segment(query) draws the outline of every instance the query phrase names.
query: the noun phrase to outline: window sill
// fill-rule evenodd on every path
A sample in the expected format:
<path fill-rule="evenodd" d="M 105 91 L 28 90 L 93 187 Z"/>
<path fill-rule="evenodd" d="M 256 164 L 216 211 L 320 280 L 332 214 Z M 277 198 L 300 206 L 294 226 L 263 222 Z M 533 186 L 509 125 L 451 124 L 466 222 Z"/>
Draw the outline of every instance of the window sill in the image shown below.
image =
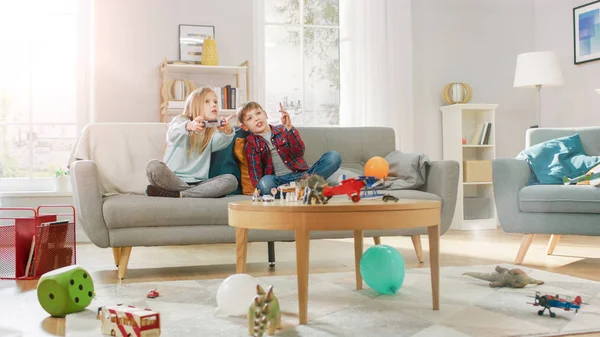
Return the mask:
<path fill-rule="evenodd" d="M 5 191 L 0 193 L 0 197 L 9 198 L 21 198 L 42 197 L 72 197 L 72 191 L 63 192 L 51 191 Z"/>

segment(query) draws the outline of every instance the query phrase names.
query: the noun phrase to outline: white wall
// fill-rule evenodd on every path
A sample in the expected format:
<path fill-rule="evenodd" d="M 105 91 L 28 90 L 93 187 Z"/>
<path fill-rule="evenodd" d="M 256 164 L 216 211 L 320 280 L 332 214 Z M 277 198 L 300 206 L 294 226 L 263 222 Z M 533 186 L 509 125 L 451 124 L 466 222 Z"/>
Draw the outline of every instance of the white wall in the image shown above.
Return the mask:
<path fill-rule="evenodd" d="M 509 1 L 505 0 L 412 0 L 415 130 L 414 150 L 425 153 L 432 159 L 442 159 L 442 135 L 440 106 L 445 105 L 440 92 L 446 83 L 458 81 L 468 83 L 473 89 L 473 97 L 470 103 L 499 103 L 496 117 L 497 157 L 513 157 L 523 148 L 525 131 L 531 125 L 535 124 L 535 92 L 527 89 L 512 88 L 517 55 L 533 49 L 534 23 L 534 5 L 532 0 Z"/>
<path fill-rule="evenodd" d="M 564 85 L 556 88 L 542 88 L 541 99 L 541 122 L 543 127 L 600 126 L 600 96 L 593 90 L 600 87 L 600 60 L 574 65 L 573 35 L 573 8 L 591 2 L 591 0 L 535 0 L 535 50 L 550 50 L 556 52 L 559 58 L 564 78 Z"/>
<path fill-rule="evenodd" d="M 176 60 L 178 56 L 178 24 L 214 25 L 220 65 L 237 65 L 248 59 L 252 70 L 253 60 L 253 2 L 249 0 L 221 0 L 217 1 L 197 0 L 96 0 L 94 7 L 94 35 L 95 43 L 93 57 L 94 80 L 92 113 L 94 122 L 159 122 L 159 77 L 158 66 L 165 56 L 170 60 Z"/>

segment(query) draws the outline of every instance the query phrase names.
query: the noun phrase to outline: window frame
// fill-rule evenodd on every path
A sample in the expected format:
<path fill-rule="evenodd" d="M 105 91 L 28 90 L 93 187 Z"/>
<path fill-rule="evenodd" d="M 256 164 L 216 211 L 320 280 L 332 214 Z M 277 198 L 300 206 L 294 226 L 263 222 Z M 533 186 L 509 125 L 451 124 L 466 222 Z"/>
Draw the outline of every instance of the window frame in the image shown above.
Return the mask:
<path fill-rule="evenodd" d="M 27 125 L 31 131 L 34 126 L 42 124 L 47 125 L 64 125 L 75 126 L 76 130 L 75 141 L 76 142 L 84 126 L 92 120 L 91 97 L 93 97 L 91 91 L 91 85 L 93 78 L 92 66 L 93 58 L 93 0 L 76 0 L 77 23 L 76 74 L 76 82 L 75 123 L 36 123 L 32 118 L 32 111 L 29 110 L 29 122 L 2 122 L 1 124 L 9 126 L 16 125 Z M 29 158 L 30 162 L 29 171 L 29 177 L 17 178 L 0 178 L 0 192 L 51 192 L 54 188 L 54 178 L 50 177 L 46 178 L 35 178 L 31 177 L 31 167 L 33 152 L 33 148 L 29 145 Z"/>
<path fill-rule="evenodd" d="M 300 23 L 296 24 L 287 23 L 267 22 L 265 19 L 265 0 L 254 0 L 254 31 L 255 43 L 254 48 L 255 70 L 253 83 L 255 88 L 255 99 L 259 102 L 264 102 L 266 105 L 266 85 L 265 74 L 266 70 L 265 59 L 265 27 L 268 25 L 272 26 L 300 28 L 300 45 L 301 65 L 303 73 L 305 69 L 304 58 L 304 30 L 306 27 L 315 28 L 320 28 L 337 29 L 341 45 L 340 23 L 336 26 L 322 25 L 308 25 L 303 23 L 304 13 L 304 0 L 300 0 Z M 305 83 L 303 78 L 302 86 L 303 106 L 305 103 Z M 326 125 L 332 127 L 340 126 L 339 125 Z"/>

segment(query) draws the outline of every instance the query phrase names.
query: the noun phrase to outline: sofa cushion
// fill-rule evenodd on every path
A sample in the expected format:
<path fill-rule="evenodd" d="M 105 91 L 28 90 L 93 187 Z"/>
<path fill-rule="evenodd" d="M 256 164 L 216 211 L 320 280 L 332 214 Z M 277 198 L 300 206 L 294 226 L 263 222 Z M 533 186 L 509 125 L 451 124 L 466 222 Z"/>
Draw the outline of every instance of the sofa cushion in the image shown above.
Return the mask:
<path fill-rule="evenodd" d="M 429 159 L 426 155 L 419 153 L 405 153 L 396 150 L 386 155 L 385 159 L 389 164 L 389 178 L 385 184 L 386 188 L 395 190 L 408 189 L 418 189 L 426 183 L 427 172 L 427 168 L 430 164 Z"/>
<path fill-rule="evenodd" d="M 592 186 L 579 185 L 536 185 L 532 186 L 526 186 L 519 191 L 519 207 L 522 212 L 561 213 L 600 213 L 600 188 Z"/>
<path fill-rule="evenodd" d="M 237 195 L 220 198 L 172 198 L 150 197 L 143 195 L 130 195 L 122 194 L 103 198 L 103 214 L 106 225 L 109 229 L 140 227 L 186 226 L 207 225 L 226 225 L 228 221 L 228 203 L 232 201 L 248 200 L 248 196 Z"/>
<path fill-rule="evenodd" d="M 563 184 L 563 177 L 573 178 L 584 174 L 591 168 L 600 162 L 600 157 L 596 156 L 588 156 L 584 151 L 580 138 L 578 133 L 570 136 L 553 139 L 532 146 L 522 151 L 517 157 L 519 159 L 525 159 L 528 163 L 532 172 L 533 176 L 528 184 Z"/>
<path fill-rule="evenodd" d="M 234 155 L 234 147 L 237 139 L 246 137 L 248 133 L 239 127 L 236 127 L 235 135 L 233 141 L 225 148 L 211 154 L 211 163 L 209 171 L 209 179 L 224 174 L 231 174 L 235 176 L 238 182 L 238 188 L 229 194 L 242 194 L 241 178 L 241 174 L 239 166 Z"/>
<path fill-rule="evenodd" d="M 236 138 L 234 146 L 234 155 L 237 159 L 240 171 L 242 193 L 245 195 L 253 195 L 254 187 L 250 178 L 248 169 L 248 162 L 245 153 L 246 138 Z"/>

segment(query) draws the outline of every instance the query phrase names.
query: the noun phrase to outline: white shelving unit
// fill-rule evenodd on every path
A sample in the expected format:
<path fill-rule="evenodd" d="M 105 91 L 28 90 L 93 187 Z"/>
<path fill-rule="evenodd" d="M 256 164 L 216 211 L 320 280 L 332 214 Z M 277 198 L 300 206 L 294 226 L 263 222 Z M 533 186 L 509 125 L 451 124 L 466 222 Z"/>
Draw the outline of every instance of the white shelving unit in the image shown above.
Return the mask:
<path fill-rule="evenodd" d="M 238 66 L 211 66 L 195 64 L 177 64 L 169 63 L 166 58 L 161 63 L 159 67 L 160 86 L 159 90 L 160 102 L 159 122 L 169 122 L 175 116 L 183 112 L 184 101 L 170 101 L 163 94 L 163 86 L 173 79 L 184 79 L 192 81 L 196 87 L 206 86 L 215 87 L 223 87 L 227 85 L 241 89 L 238 93 L 239 97 L 238 101 L 242 102 L 250 100 L 250 89 L 249 62 L 245 61 Z M 236 109 L 220 109 L 220 115 L 229 115 L 235 113 Z"/>
<path fill-rule="evenodd" d="M 443 160 L 456 160 L 460 164 L 459 181 L 456 206 L 451 228 L 459 230 L 471 230 L 494 229 L 498 226 L 493 190 L 493 185 L 491 181 L 479 182 L 463 182 L 463 161 L 486 160 L 492 160 L 496 158 L 495 123 L 495 111 L 498 104 L 455 104 L 441 107 L 443 124 Z M 473 144 L 475 136 L 486 122 L 491 124 L 489 139 L 486 145 Z M 480 214 L 471 214 L 469 205 L 480 205 L 476 207 Z M 466 138 L 467 144 L 462 144 L 462 137 Z"/>

